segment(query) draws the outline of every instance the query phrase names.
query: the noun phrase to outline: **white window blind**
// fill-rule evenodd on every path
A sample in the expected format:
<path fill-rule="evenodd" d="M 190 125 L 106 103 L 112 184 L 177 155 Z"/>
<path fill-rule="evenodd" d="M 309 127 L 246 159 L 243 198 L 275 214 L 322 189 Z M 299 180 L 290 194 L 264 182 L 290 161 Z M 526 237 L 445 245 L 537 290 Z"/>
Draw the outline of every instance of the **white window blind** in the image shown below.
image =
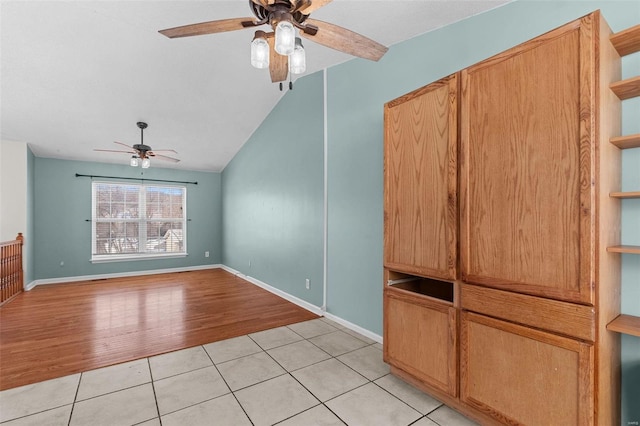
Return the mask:
<path fill-rule="evenodd" d="M 186 238 L 186 188 L 179 186 L 165 186 L 123 183 L 102 182 L 94 181 L 92 185 L 92 255 L 91 260 L 95 262 L 121 260 L 131 260 L 149 258 L 187 255 Z"/>

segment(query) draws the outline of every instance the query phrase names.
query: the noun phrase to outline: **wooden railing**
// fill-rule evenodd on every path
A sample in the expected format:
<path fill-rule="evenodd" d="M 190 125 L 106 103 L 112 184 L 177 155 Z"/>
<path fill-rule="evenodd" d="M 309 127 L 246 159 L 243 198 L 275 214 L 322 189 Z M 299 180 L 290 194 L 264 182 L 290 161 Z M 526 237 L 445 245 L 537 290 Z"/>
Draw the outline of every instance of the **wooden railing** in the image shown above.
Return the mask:
<path fill-rule="evenodd" d="M 20 232 L 15 240 L 0 243 L 0 306 L 18 294 L 23 291 L 23 279 L 22 250 L 24 238 Z"/>

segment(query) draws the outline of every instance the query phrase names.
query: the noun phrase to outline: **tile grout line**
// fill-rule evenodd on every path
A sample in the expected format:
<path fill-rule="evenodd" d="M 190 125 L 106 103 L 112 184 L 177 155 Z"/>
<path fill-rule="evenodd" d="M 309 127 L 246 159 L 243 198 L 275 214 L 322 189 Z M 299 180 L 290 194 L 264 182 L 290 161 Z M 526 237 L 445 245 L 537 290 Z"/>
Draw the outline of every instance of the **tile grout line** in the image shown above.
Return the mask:
<path fill-rule="evenodd" d="M 151 380 L 151 385 L 153 393 L 156 410 L 158 417 L 157 417 L 160 424 L 160 426 L 162 426 L 162 419 L 160 414 L 158 400 L 155 388 L 155 381 L 153 377 L 153 373 L 150 362 L 150 357 L 146 358 L 147 363 L 146 363 L 149 370 L 149 372 Z M 148 419 L 151 420 L 153 419 Z"/>
<path fill-rule="evenodd" d="M 73 401 L 71 405 L 71 410 L 69 416 L 68 422 L 68 426 L 71 426 L 71 419 L 73 418 L 73 414 L 77 400 L 77 399 L 82 381 L 82 379 L 84 372 L 81 372 L 79 377 L 78 382 L 74 396 Z"/>
<path fill-rule="evenodd" d="M 251 424 L 254 425 L 253 421 L 251 419 L 243 406 L 238 399 L 235 393 L 231 388 L 226 380 L 220 371 L 218 367 L 207 350 L 203 347 L 206 345 L 202 345 L 203 349 L 211 361 L 216 370 L 227 387 L 230 393 L 233 397 L 238 405 L 241 409 Z M 225 395 L 222 395 L 212 399 L 218 398 Z M 243 357 L 239 357 L 238 359 Z M 196 405 L 198 404 L 193 404 Z M 175 410 L 178 411 L 180 410 Z"/>

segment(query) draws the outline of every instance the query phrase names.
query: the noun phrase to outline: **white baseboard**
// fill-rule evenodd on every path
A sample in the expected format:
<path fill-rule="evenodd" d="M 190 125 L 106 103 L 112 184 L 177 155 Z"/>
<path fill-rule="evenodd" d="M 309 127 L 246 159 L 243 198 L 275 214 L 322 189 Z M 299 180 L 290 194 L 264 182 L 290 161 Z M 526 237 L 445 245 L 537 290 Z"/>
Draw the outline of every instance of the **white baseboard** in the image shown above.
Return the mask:
<path fill-rule="evenodd" d="M 324 313 L 321 308 L 303 300 L 278 289 L 253 277 L 245 275 L 238 271 L 225 265 L 221 265 L 222 269 L 233 274 L 242 279 L 281 297 L 317 315 L 322 316 Z"/>
<path fill-rule="evenodd" d="M 138 276 L 191 271 L 210 269 L 217 269 L 223 266 L 219 264 L 214 264 L 210 265 L 201 265 L 186 267 L 160 269 L 141 271 L 136 271 L 117 273 L 102 274 L 56 278 L 35 280 L 26 285 L 24 289 L 27 291 L 31 290 L 39 285 L 57 284 L 82 281 L 97 280 L 112 278 L 117 278 Z"/>
<path fill-rule="evenodd" d="M 323 316 L 349 329 L 354 331 L 379 343 L 382 343 L 382 336 L 381 336 L 352 323 L 325 311 L 320 307 L 314 305 L 280 290 L 255 278 L 245 275 L 238 271 L 225 265 L 221 265 L 222 269 L 235 275 L 245 280 L 285 299 L 319 316 Z"/>
<path fill-rule="evenodd" d="M 347 328 L 356 332 L 377 342 L 378 343 L 382 344 L 383 340 L 383 337 L 359 326 L 343 319 L 330 313 L 326 312 L 323 314 L 326 318 L 331 320 Z"/>

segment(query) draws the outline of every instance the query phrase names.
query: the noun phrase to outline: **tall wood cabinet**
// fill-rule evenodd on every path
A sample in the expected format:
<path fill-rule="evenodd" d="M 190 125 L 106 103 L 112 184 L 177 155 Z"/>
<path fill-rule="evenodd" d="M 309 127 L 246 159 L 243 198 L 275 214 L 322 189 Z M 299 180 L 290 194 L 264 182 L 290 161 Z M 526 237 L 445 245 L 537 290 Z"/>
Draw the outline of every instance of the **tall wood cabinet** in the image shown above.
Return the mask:
<path fill-rule="evenodd" d="M 389 102 L 385 110 L 385 225 L 384 244 L 385 262 L 390 268 L 454 281 L 457 277 L 457 156 L 458 76 L 453 75 L 399 99 Z"/>
<path fill-rule="evenodd" d="M 619 313 L 620 259 L 605 250 L 620 243 L 620 210 L 608 194 L 619 189 L 619 151 L 607 141 L 620 133 L 620 102 L 608 85 L 620 79 L 620 57 L 610 42 L 610 30 L 598 11 L 386 104 L 385 109 L 385 221 L 384 355 L 393 372 L 485 424 L 619 424 L 619 337 L 605 328 Z"/>

